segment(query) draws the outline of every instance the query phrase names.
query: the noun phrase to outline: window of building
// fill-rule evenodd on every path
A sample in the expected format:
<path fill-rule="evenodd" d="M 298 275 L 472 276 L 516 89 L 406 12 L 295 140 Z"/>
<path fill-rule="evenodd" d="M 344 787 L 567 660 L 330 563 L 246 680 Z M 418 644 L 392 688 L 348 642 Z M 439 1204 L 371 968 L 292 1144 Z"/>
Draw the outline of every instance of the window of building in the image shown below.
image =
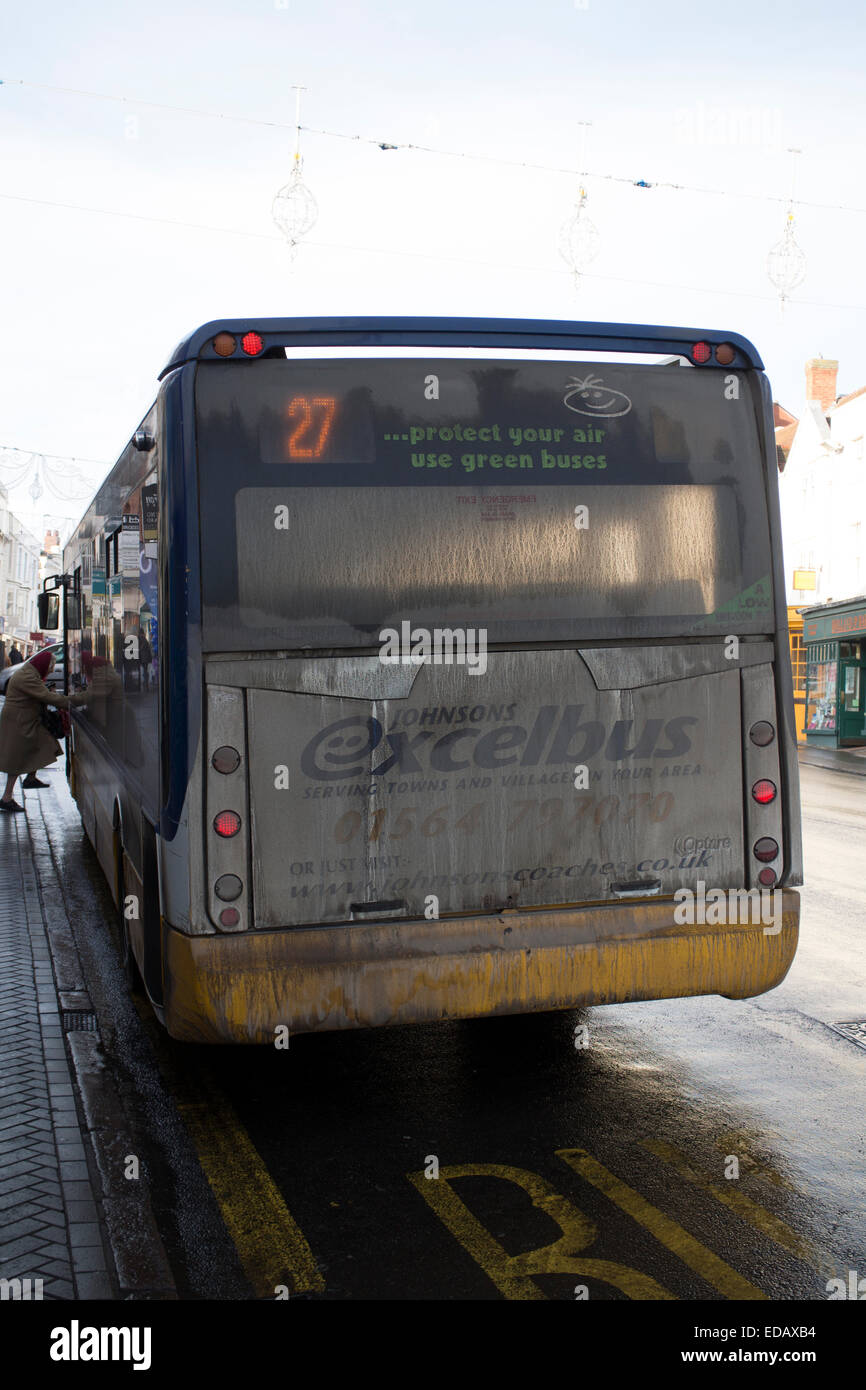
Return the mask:
<path fill-rule="evenodd" d="M 795 693 L 801 693 L 805 689 L 806 671 L 806 650 L 801 635 L 794 632 L 791 636 L 791 653 L 793 684 Z"/>
<path fill-rule="evenodd" d="M 836 707 L 837 661 L 829 658 L 835 657 L 835 643 L 827 642 L 812 645 L 807 666 L 807 690 L 806 731 L 836 731 Z"/>

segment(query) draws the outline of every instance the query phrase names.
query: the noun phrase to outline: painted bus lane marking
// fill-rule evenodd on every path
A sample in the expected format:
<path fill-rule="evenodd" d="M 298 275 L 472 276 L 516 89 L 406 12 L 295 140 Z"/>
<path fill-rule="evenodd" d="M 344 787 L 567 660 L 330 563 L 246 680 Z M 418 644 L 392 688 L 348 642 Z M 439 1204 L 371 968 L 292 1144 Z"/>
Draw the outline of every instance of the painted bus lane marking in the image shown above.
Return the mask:
<path fill-rule="evenodd" d="M 796 1258 L 808 1263 L 820 1273 L 830 1275 L 835 1272 L 831 1261 L 778 1217 L 737 1189 L 732 1183 L 722 1185 L 693 1166 L 686 1155 L 674 1146 L 662 1140 L 642 1140 L 642 1146 L 655 1156 L 672 1166 L 683 1179 L 700 1188 L 733 1211 L 757 1230 L 783 1248 Z M 762 1165 L 754 1169 L 756 1175 L 778 1182 L 777 1176 L 768 1172 Z"/>
<path fill-rule="evenodd" d="M 619 1263 L 587 1257 L 584 1253 L 596 1240 L 599 1228 L 546 1180 L 531 1171 L 506 1165 L 477 1163 L 442 1167 L 437 1179 L 429 1180 L 423 1172 L 406 1174 L 449 1231 L 476 1262 L 507 1300 L 544 1300 L 546 1296 L 533 1281 L 533 1275 L 564 1274 L 597 1280 L 612 1286 L 633 1300 L 675 1300 L 675 1296 L 647 1275 Z M 520 1255 L 509 1255 L 479 1219 L 475 1217 L 450 1184 L 454 1180 L 473 1177 L 492 1178 L 519 1186 L 530 1198 L 533 1205 L 552 1219 L 562 1232 L 559 1240 Z"/>
<path fill-rule="evenodd" d="M 246 1275 L 259 1298 L 274 1299 L 283 1286 L 295 1294 L 324 1291 L 325 1283 L 304 1235 L 285 1204 L 262 1159 L 229 1102 L 208 1082 L 200 1078 L 193 1086 L 185 1081 L 176 1097 L 178 1108 L 192 1139 L 199 1160 Z"/>
<path fill-rule="evenodd" d="M 690 1268 L 727 1298 L 739 1300 L 765 1300 L 768 1296 L 733 1269 L 728 1264 L 693 1237 L 682 1227 L 608 1170 L 583 1148 L 556 1150 L 557 1156 L 647 1230 Z"/>
<path fill-rule="evenodd" d="M 280 1289 L 287 1287 L 291 1293 L 323 1292 L 325 1284 L 307 1240 L 286 1206 L 263 1161 L 229 1101 L 200 1068 L 195 1071 L 164 1047 L 165 1036 L 145 998 L 135 992 L 130 998 L 160 1058 L 161 1072 L 189 1135 L 199 1163 L 216 1200 L 220 1215 L 236 1250 L 245 1274 L 258 1298 L 274 1300 Z"/>
<path fill-rule="evenodd" d="M 590 1258 L 585 1253 L 598 1237 L 598 1226 L 538 1174 L 508 1165 L 476 1163 L 441 1167 L 438 1179 L 431 1180 L 423 1171 L 406 1175 L 450 1232 L 507 1299 L 542 1300 L 547 1297 L 533 1280 L 539 1274 L 566 1274 L 599 1280 L 638 1300 L 676 1298 L 647 1274 L 614 1262 Z M 581 1148 L 557 1150 L 557 1156 L 641 1226 L 699 1276 L 728 1299 L 764 1301 L 769 1296 Z M 520 1186 L 533 1203 L 557 1224 L 562 1234 L 555 1242 L 519 1255 L 510 1255 L 455 1191 L 452 1182 L 469 1177 L 494 1178 Z M 671 1164 L 680 1175 L 736 1212 L 759 1231 L 799 1259 L 814 1257 L 809 1246 L 783 1221 L 740 1193 L 729 1193 L 692 1167 L 680 1151 L 661 1141 L 644 1141 L 644 1148 Z"/>

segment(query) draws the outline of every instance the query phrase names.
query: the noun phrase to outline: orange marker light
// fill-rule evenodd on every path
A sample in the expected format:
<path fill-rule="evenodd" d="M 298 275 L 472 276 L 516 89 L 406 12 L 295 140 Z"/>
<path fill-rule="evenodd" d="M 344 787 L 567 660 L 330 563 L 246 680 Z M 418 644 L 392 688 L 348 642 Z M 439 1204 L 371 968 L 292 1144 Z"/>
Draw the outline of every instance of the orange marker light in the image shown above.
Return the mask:
<path fill-rule="evenodd" d="M 233 335 L 227 332 L 221 332 L 213 339 L 213 346 L 214 350 L 219 356 L 226 357 L 230 356 L 237 350 L 237 341 Z"/>

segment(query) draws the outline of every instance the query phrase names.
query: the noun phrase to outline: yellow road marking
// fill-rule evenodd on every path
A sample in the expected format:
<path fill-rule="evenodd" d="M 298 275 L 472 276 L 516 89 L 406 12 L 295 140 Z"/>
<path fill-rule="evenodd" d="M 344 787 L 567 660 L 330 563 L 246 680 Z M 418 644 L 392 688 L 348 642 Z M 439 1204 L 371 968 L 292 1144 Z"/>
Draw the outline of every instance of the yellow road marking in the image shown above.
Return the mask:
<path fill-rule="evenodd" d="M 188 1128 L 199 1159 L 248 1279 L 259 1297 L 274 1299 L 277 1286 L 288 1285 L 291 1293 L 324 1291 L 325 1284 L 305 1237 L 289 1211 L 262 1160 L 229 1102 L 208 1082 L 199 1078 L 194 1084 L 184 1080 L 176 1094 L 177 1106 Z"/>
<path fill-rule="evenodd" d="M 643 1147 L 674 1167 L 681 1177 L 710 1194 L 759 1231 L 800 1259 L 813 1264 L 821 1272 L 826 1272 L 818 1252 L 783 1221 L 741 1192 L 733 1181 L 721 1184 L 692 1166 L 686 1155 L 674 1146 L 659 1140 L 642 1141 Z M 753 1172 L 762 1173 L 761 1167 L 756 1167 Z"/>
<path fill-rule="evenodd" d="M 694 1238 L 674 1220 L 666 1216 L 632 1188 L 625 1184 L 582 1148 L 556 1150 L 558 1156 L 648 1231 L 687 1265 L 728 1298 L 742 1300 L 765 1300 L 767 1296 Z"/>
<path fill-rule="evenodd" d="M 753 1136 L 747 1131 L 730 1130 L 722 1132 L 716 1139 L 716 1146 L 723 1155 L 733 1154 L 739 1158 L 741 1167 L 745 1167 L 748 1172 L 754 1172 L 775 1185 L 782 1187 L 792 1193 L 797 1194 L 798 1190 L 786 1176 L 767 1162 L 757 1160 L 752 1156 Z"/>
<path fill-rule="evenodd" d="M 531 1277 L 540 1274 L 566 1274 L 581 1278 L 597 1279 L 618 1289 L 634 1300 L 671 1300 L 675 1297 L 649 1276 L 616 1262 L 583 1257 L 582 1253 L 597 1237 L 597 1226 L 539 1175 L 527 1170 L 499 1164 L 467 1164 L 441 1168 L 438 1179 L 426 1179 L 424 1171 L 406 1175 L 457 1240 L 508 1300 L 542 1300 L 546 1298 Z M 519 1255 L 509 1255 L 451 1188 L 450 1181 L 469 1177 L 495 1178 L 515 1184 L 528 1194 L 534 1206 L 545 1212 L 563 1231 L 560 1240 Z"/>

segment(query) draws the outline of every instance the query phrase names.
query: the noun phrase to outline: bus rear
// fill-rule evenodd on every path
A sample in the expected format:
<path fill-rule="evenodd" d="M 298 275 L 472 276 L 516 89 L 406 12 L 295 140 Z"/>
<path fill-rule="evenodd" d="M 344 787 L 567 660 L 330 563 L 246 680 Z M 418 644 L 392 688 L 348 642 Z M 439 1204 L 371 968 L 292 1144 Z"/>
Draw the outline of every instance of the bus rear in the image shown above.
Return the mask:
<path fill-rule="evenodd" d="M 412 330 L 432 346 L 424 356 L 398 355 L 407 330 L 378 325 L 376 356 L 298 356 L 297 344 L 364 343 L 349 325 L 311 336 L 288 324 L 209 326 L 184 345 L 172 369 L 194 411 L 200 574 L 200 740 L 184 810 L 189 852 L 189 918 L 165 924 L 165 1017 L 173 1035 L 190 1039 L 271 1042 L 279 1026 L 295 1032 L 395 1024 L 708 993 L 746 998 L 782 980 L 796 949 L 801 866 L 790 676 L 768 388 L 753 348 L 732 336 L 575 325 L 495 325 L 485 333 L 441 322 Z M 476 347 L 472 356 L 437 355 L 454 341 Z"/>

